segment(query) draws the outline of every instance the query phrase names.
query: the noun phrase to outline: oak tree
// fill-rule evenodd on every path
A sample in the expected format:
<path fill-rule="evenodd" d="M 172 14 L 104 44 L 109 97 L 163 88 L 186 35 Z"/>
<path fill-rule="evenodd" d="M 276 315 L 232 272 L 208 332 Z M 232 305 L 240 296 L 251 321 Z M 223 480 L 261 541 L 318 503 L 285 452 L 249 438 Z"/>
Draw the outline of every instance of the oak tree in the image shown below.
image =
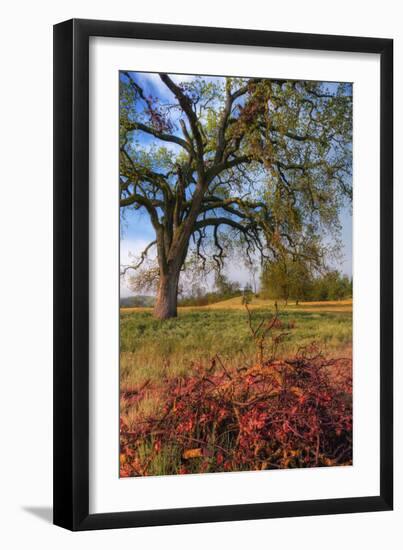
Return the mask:
<path fill-rule="evenodd" d="M 352 195 L 351 176 L 352 94 L 350 85 L 276 79 L 196 77 L 183 81 L 176 75 L 158 74 L 166 93 L 155 95 L 148 93 L 141 73 L 120 72 L 120 205 L 123 212 L 130 209 L 146 212 L 156 235 L 144 249 L 137 263 L 123 267 L 122 272 L 140 267 L 154 247 L 157 265 L 152 274 L 158 288 L 154 314 L 160 320 L 176 316 L 179 279 L 187 258 L 192 254 L 202 262 L 213 261 L 219 269 L 224 265 L 229 245 L 239 247 L 252 261 L 258 257 L 268 261 L 280 253 L 308 255 L 313 251 L 303 245 L 327 229 L 337 229 L 340 208 Z"/>

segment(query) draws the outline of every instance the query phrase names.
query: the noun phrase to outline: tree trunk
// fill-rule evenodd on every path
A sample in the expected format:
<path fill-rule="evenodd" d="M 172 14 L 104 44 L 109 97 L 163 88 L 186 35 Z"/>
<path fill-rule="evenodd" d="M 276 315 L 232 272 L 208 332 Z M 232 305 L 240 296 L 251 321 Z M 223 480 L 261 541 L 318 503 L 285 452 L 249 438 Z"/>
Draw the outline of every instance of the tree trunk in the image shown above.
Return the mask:
<path fill-rule="evenodd" d="M 177 299 L 179 274 L 174 273 L 169 273 L 160 277 L 156 302 L 154 308 L 154 317 L 162 320 L 175 317 L 177 316 Z"/>

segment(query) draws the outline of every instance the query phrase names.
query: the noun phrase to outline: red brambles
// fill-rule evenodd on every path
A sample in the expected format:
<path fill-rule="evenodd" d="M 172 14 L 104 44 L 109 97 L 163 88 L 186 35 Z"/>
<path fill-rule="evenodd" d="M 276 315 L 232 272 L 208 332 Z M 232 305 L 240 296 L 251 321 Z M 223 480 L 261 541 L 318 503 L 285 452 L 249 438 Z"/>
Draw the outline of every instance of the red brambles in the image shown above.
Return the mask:
<path fill-rule="evenodd" d="M 319 352 L 314 355 L 303 352 L 291 360 L 269 361 L 236 371 L 229 371 L 219 358 L 214 358 L 210 370 L 168 380 L 165 387 L 147 388 L 148 394 L 154 390 L 163 405 L 159 416 L 145 416 L 138 421 L 134 430 L 129 432 L 126 425 L 121 421 L 121 445 L 120 468 L 122 477 L 153 475 L 152 463 L 160 453 L 168 452 L 174 445 L 179 451 L 176 464 L 168 473 L 191 473 L 327 466 L 352 464 L 352 387 L 350 359 L 326 360 Z M 141 400 L 141 391 L 135 397 Z M 143 451 L 150 448 L 148 454 Z"/>

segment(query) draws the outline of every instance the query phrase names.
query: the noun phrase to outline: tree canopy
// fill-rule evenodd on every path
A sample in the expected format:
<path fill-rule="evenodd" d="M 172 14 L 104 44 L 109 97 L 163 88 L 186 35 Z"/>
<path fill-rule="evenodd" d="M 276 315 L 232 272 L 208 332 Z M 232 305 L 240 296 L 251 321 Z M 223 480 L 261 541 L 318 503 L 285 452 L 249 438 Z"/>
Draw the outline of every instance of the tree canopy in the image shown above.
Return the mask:
<path fill-rule="evenodd" d="M 145 248 L 135 264 L 123 267 L 123 272 L 143 265 L 151 249 L 155 247 L 157 264 L 151 275 L 158 289 L 154 315 L 163 319 L 175 315 L 180 274 L 190 257 L 204 268 L 213 265 L 220 272 L 231 250 L 242 251 L 251 263 L 258 257 L 269 262 L 285 252 L 319 264 L 324 259 L 320 238 L 324 231 L 337 231 L 339 209 L 352 195 L 351 173 L 352 93 L 350 85 L 273 79 L 196 77 L 186 80 L 174 75 L 159 74 L 158 78 L 164 93 L 152 94 L 146 88 L 144 74 L 123 71 L 120 76 L 120 203 L 123 215 L 127 208 L 147 212 L 156 236 Z"/>

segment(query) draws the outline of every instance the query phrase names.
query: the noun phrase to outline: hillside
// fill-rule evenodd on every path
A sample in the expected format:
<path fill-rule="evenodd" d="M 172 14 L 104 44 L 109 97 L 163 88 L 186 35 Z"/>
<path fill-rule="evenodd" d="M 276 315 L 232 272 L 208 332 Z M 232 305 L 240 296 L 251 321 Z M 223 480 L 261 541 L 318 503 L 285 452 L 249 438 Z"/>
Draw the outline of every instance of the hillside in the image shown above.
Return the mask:
<path fill-rule="evenodd" d="M 279 310 L 296 311 L 317 311 L 352 312 L 352 299 L 345 299 L 347 300 L 333 301 L 324 301 L 300 302 L 297 306 L 295 302 L 291 301 L 286 305 L 278 299 L 277 303 Z M 242 297 L 237 297 L 215 303 L 208 306 L 204 306 L 199 309 L 243 309 Z M 275 301 L 270 299 L 263 299 L 254 297 L 248 305 L 250 309 L 261 309 L 266 308 L 273 309 Z"/>

